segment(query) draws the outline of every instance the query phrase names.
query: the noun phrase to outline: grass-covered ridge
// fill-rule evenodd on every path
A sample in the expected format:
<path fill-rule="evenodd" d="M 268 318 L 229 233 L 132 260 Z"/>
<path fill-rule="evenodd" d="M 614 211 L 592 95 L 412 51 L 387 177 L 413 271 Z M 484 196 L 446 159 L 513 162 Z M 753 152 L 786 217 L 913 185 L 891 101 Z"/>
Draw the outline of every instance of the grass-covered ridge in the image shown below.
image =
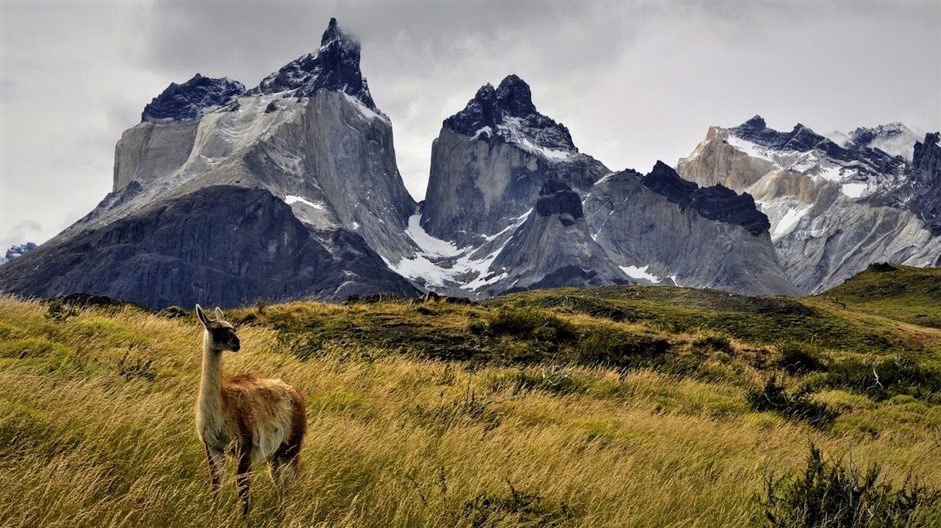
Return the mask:
<path fill-rule="evenodd" d="M 913 489 L 930 499 L 941 486 L 937 453 L 941 440 L 941 331 L 898 309 L 899 303 L 839 293 L 803 299 L 755 298 L 684 288 L 622 287 L 585 290 L 565 289 L 515 294 L 476 305 L 443 300 L 263 305 L 230 310 L 230 318 L 239 322 L 244 351 L 226 356 L 226 371 L 280 377 L 303 392 L 308 400 L 309 435 L 304 446 L 302 475 L 290 499 L 280 506 L 266 477 L 256 478 L 251 526 L 756 526 L 773 519 L 805 520 L 844 512 L 840 503 L 807 504 L 803 496 L 841 487 L 847 469 L 805 463 L 810 443 L 820 448 L 824 460 L 845 460 L 860 468 L 879 466 L 879 481 L 846 489 L 880 498 L 870 511 L 886 511 L 913 526 L 941 524 L 938 500 L 905 501 Z M 83 307 L 0 298 L 0 526 L 215 526 L 240 522 L 231 475 L 218 502 L 210 498 L 206 462 L 193 425 L 202 328 L 190 314 L 171 309 L 158 315 L 133 306 Z M 937 303 L 922 295 L 920 313 L 936 313 Z"/>

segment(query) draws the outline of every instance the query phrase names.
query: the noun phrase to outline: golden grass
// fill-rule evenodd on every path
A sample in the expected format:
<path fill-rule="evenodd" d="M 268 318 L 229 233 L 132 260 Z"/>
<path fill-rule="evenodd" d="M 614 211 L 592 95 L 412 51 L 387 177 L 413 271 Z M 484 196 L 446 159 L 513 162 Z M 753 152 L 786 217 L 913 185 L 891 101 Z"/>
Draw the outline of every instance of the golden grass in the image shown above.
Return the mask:
<path fill-rule="evenodd" d="M 829 455 L 885 464 L 888 478 L 898 483 L 909 473 L 934 488 L 941 488 L 939 408 L 900 396 L 881 402 L 833 389 L 820 397 L 844 410 L 833 429 L 825 432 L 766 413 L 750 412 L 741 385 L 670 376 L 644 369 L 622 374 L 598 367 L 486 366 L 470 370 L 459 362 L 440 362 L 399 354 L 351 354 L 350 345 L 327 344 L 319 357 L 303 362 L 280 350 L 274 329 L 248 325 L 240 331 L 244 351 L 226 356 L 227 373 L 250 372 L 283 379 L 306 394 L 309 430 L 302 454 L 303 470 L 290 497 L 282 504 L 263 470 L 254 479 L 250 526 L 568 526 L 744 526 L 760 522 L 759 496 L 766 473 L 799 469 L 812 441 Z M 194 425 L 201 328 L 194 319 L 167 319 L 126 307 L 116 312 L 89 309 L 61 323 L 46 319 L 43 304 L 0 298 L 0 347 L 13 348 L 24 339 L 46 340 L 55 347 L 28 342 L 13 356 L 0 354 L 0 526 L 220 526 L 242 524 L 236 502 L 231 463 L 222 495 L 210 497 L 207 467 Z M 521 375 L 572 377 L 585 388 L 579 391 L 521 390 L 511 382 Z M 150 361 L 154 379 L 119 373 L 124 358 Z M 342 314 L 347 308 L 301 303 L 282 308 L 312 315 Z M 460 318 L 447 314 L 435 324 L 462 326 Z"/>

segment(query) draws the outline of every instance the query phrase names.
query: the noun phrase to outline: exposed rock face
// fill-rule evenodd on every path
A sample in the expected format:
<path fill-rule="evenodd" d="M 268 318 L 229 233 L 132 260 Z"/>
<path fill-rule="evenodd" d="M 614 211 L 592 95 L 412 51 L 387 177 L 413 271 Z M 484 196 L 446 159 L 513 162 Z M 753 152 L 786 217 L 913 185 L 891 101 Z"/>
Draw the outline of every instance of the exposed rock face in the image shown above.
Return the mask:
<path fill-rule="evenodd" d="M 917 128 L 908 126 L 901 123 L 891 123 L 884 125 L 879 125 L 875 127 L 860 127 L 847 134 L 836 131 L 827 137 L 846 149 L 857 149 L 869 148 L 878 149 L 891 156 L 898 156 L 907 161 L 912 162 L 913 145 L 924 137 L 925 132 Z"/>
<path fill-rule="evenodd" d="M 486 296 L 521 289 L 565 285 L 615 284 L 624 282 L 671 283 L 671 279 L 685 285 L 714 287 L 753 293 L 791 293 L 795 291 L 776 258 L 768 233 L 769 222 L 749 195 L 741 195 L 714 183 L 702 188 L 679 177 L 673 169 L 660 162 L 646 178 L 630 171 L 613 176 L 601 163 L 577 151 L 567 128 L 536 111 L 528 84 L 511 74 L 496 88 L 485 84 L 463 110 L 446 119 L 433 147 L 429 185 L 422 211 L 410 220 L 409 236 L 421 244 L 420 254 L 393 264 L 394 270 L 439 291 L 475 296 Z"/>
<path fill-rule="evenodd" d="M 551 180 L 562 182 L 583 193 L 598 179 L 611 171 L 595 159 L 578 152 L 567 129 L 561 124 L 539 113 L 532 102 L 529 86 L 517 76 L 511 74 L 495 89 L 488 84 L 482 87 L 462 111 L 445 120 L 440 135 L 433 143 L 431 171 L 421 226 L 431 235 L 453 241 L 460 246 L 478 245 L 487 238 L 501 232 L 532 208 L 544 183 Z"/>
<path fill-rule="evenodd" d="M 604 249 L 592 239 L 582 209 L 581 198 L 564 183 L 551 181 L 543 185 L 533 213 L 517 229 L 492 264 L 490 272 L 501 277 L 500 281 L 484 288 L 483 292 L 500 292 L 563 286 L 592 286 L 630 282 L 626 274 L 611 261 Z"/>
<path fill-rule="evenodd" d="M 921 178 L 903 158 L 869 146 L 874 141 L 861 132 L 853 134 L 860 142 L 844 141 L 842 146 L 801 125 L 786 133 L 770 130 L 758 116 L 732 129 L 711 128 L 706 137 L 689 157 L 680 160 L 677 170 L 682 177 L 702 185 L 722 184 L 737 192 L 750 194 L 770 220 L 771 236 L 786 271 L 802 293 L 815 293 L 833 287 L 877 261 L 887 261 L 919 266 L 932 265 L 941 253 L 941 238 L 931 232 L 930 211 L 932 207 L 916 200 L 914 190 Z M 920 186 L 919 195 L 938 196 L 937 183 Z"/>
<path fill-rule="evenodd" d="M 722 289 L 757 294 L 796 292 L 779 263 L 767 231 L 767 219 L 756 210 L 750 198 L 719 187 L 703 188 L 679 178 L 669 166 L 659 162 L 646 177 L 630 169 L 611 175 L 598 182 L 584 201 L 585 214 L 593 239 L 606 250 L 612 261 L 633 279 L 643 278 L 650 282 Z M 738 204 L 729 209 L 730 214 L 720 214 L 716 204 L 723 201 Z"/>
<path fill-rule="evenodd" d="M 209 78 L 197 73 L 193 78 L 181 85 L 173 83 L 143 109 L 142 122 L 153 122 L 195 119 L 199 117 L 208 109 L 233 105 L 236 101 L 245 91 L 245 87 L 241 83 L 225 78 Z"/>
<path fill-rule="evenodd" d="M 770 225 L 767 217 L 758 210 L 752 197 L 747 194 L 739 195 L 721 184 L 700 188 L 695 183 L 681 179 L 676 171 L 659 160 L 651 171 L 643 180 L 644 185 L 655 192 L 664 196 L 671 202 L 684 207 L 692 207 L 703 217 L 728 223 L 740 225 L 753 236 L 768 232 Z"/>
<path fill-rule="evenodd" d="M 351 295 L 391 292 L 409 296 L 418 292 L 404 280 L 386 269 L 378 255 L 357 235 L 345 230 L 318 232 L 296 218 L 288 205 L 265 190 L 228 186 L 211 186 L 175 199 L 164 201 L 146 210 L 128 216 L 99 229 L 87 231 L 63 243 L 43 245 L 40 249 L 5 265 L 0 275 L 0 290 L 30 296 L 48 297 L 77 292 L 105 295 L 159 308 L 174 304 L 191 306 L 198 302 L 234 306 L 249 304 L 257 299 L 277 301 L 307 297 L 342 300 Z"/>
<path fill-rule="evenodd" d="M 118 203 L 109 197 L 93 213 L 65 232 L 65 237 L 88 228 L 100 227 L 150 203 L 184 194 L 207 185 L 225 184 L 264 188 L 289 202 L 299 219 L 319 229 L 344 228 L 361 234 L 384 258 L 394 260 L 414 253 L 413 243 L 403 233 L 408 218 L 417 207 L 404 186 L 396 166 L 391 123 L 375 106 L 364 82 L 352 82 L 352 77 L 359 76 L 359 43 L 341 32 L 333 20 L 324 34 L 320 50 L 308 56 L 313 64 L 307 70 L 301 58 L 281 69 L 248 94 L 237 99 L 237 110 L 221 109 L 205 111 L 200 119 L 142 123 L 125 132 L 115 149 L 115 192 L 136 181 L 143 189 Z M 341 81 L 343 90 L 332 89 Z"/>
<path fill-rule="evenodd" d="M 915 144 L 914 149 L 911 178 L 912 197 L 909 208 L 920 217 L 935 236 L 941 236 L 941 134 L 937 133 L 926 134 L 924 141 Z"/>
<path fill-rule="evenodd" d="M 331 18 L 328 27 L 322 36 L 320 48 L 317 52 L 305 55 L 295 60 L 263 79 L 258 86 L 250 91 L 250 95 L 271 94 L 279 94 L 283 97 L 310 97 L 322 89 L 346 94 L 356 98 L 369 109 L 379 112 L 370 94 L 367 83 L 360 70 L 360 45 L 357 39 L 341 30 L 335 18 Z"/>
<path fill-rule="evenodd" d="M 301 275 L 311 286 L 290 282 L 295 297 L 339 298 L 347 294 L 373 293 L 383 290 L 402 292 L 404 280 L 389 271 L 383 259 L 395 261 L 415 253 L 415 244 L 405 234 L 406 221 L 417 207 L 405 188 L 396 167 L 391 125 L 387 117 L 377 110 L 359 70 L 360 45 L 331 22 L 316 53 L 300 58 L 273 74 L 247 94 L 239 82 L 198 76 L 183 85 L 172 85 L 145 109 L 143 122 L 124 133 L 116 148 L 114 190 L 91 213 L 44 245 L 33 261 L 44 263 L 38 268 L 17 267 L 21 277 L 12 277 L 13 270 L 0 272 L 0 282 L 24 294 L 45 295 L 54 286 L 44 287 L 45 267 L 71 277 L 70 266 L 82 266 L 88 279 L 54 282 L 58 294 L 69 288 L 138 296 L 149 303 L 185 301 L 191 291 L 179 280 L 179 298 L 173 298 L 173 282 L 165 282 L 166 291 L 145 293 L 117 282 L 129 280 L 88 266 L 116 266 L 104 256 L 92 260 L 74 258 L 74 243 L 105 233 L 116 248 L 122 236 L 134 236 L 135 231 L 119 228 L 141 211 L 160 209 L 217 185 L 263 190 L 278 199 L 306 229 L 314 231 L 324 246 L 336 237 L 336 259 L 351 258 L 346 266 L 373 266 L 371 281 L 353 277 L 342 288 L 311 274 Z M 246 273 L 229 277 L 245 284 L 225 299 L 271 296 L 276 293 L 259 278 Z M 147 244 L 128 243 L 120 257 L 137 261 L 145 257 L 131 250 L 152 251 Z M 182 238 L 180 252 L 196 252 L 195 239 Z M 181 213 L 161 222 L 200 222 Z M 180 234 L 185 226 L 167 226 L 159 231 L 177 229 Z M 291 267 L 293 263 L 279 258 L 276 263 Z M 201 274 L 195 272 L 189 278 L 199 282 Z M 158 252 L 146 259 L 168 256 Z M 172 254 L 186 262 L 187 255 Z M 216 289 L 204 290 L 221 296 Z M 366 260 L 359 255 L 372 252 Z"/>

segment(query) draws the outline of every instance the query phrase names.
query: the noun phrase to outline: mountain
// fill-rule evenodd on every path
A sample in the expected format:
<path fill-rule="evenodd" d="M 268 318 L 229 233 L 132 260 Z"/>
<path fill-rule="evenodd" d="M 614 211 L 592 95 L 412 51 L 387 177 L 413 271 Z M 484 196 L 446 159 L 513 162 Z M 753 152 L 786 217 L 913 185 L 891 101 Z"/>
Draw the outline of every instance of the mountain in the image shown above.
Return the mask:
<path fill-rule="evenodd" d="M 892 156 L 898 156 L 908 161 L 912 161 L 914 144 L 923 138 L 927 133 L 916 127 L 910 127 L 902 123 L 897 122 L 873 127 L 859 127 L 847 134 L 837 131 L 826 136 L 842 147 L 852 149 L 873 148 L 878 149 Z"/>
<path fill-rule="evenodd" d="M 768 232 L 769 223 L 750 197 L 717 185 L 705 188 L 681 179 L 671 168 L 659 162 L 646 178 L 631 170 L 615 174 L 590 156 L 578 151 L 566 126 L 536 110 L 528 83 L 510 74 L 496 88 L 486 83 L 462 110 L 445 120 L 432 148 L 432 164 L 426 198 L 419 213 L 410 220 L 408 235 L 423 249 L 413 257 L 390 264 L 399 273 L 436 290 L 478 297 L 525 289 L 565 285 L 595 285 L 634 282 L 712 287 L 750 293 L 790 293 L 795 291 L 777 260 Z"/>
<path fill-rule="evenodd" d="M 679 161 L 677 170 L 682 177 L 702 185 L 722 184 L 736 191 L 750 193 L 771 222 L 771 237 L 787 274 L 802 293 L 820 292 L 837 285 L 875 262 L 885 261 L 918 266 L 938 265 L 941 257 L 941 241 L 935 223 L 938 218 L 938 190 L 937 142 L 931 134 L 913 149 L 912 162 L 882 150 L 883 138 L 899 138 L 901 128 L 889 126 L 856 130 L 841 145 L 800 124 L 787 133 L 770 129 L 759 115 L 732 129 L 713 126 L 691 155 Z"/>
<path fill-rule="evenodd" d="M 116 146 L 113 190 L 93 211 L 14 266 L 0 269 L 0 290 L 39 296 L 85 291 L 121 297 L 155 306 L 201 298 L 207 303 L 242 302 L 253 297 L 276 301 L 310 296 L 326 299 L 345 299 L 347 295 L 383 292 L 418 293 L 405 279 L 389 272 L 383 260 L 414 254 L 414 244 L 404 233 L 407 220 L 417 207 L 405 188 L 396 166 L 391 123 L 376 107 L 359 67 L 360 43 L 331 20 L 317 51 L 294 60 L 248 91 L 237 81 L 196 76 L 183 84 L 172 84 L 144 108 L 141 122 L 124 133 Z M 208 212 L 215 222 L 199 217 L 198 208 L 181 209 L 183 203 L 195 206 L 199 197 L 229 201 Z M 231 231 L 244 224 L 244 237 L 260 237 L 245 247 Z M 167 234 L 179 237 L 175 246 L 160 245 Z M 283 278 L 290 273 L 300 273 L 301 281 Z M 156 215 L 164 216 L 158 227 L 153 224 Z M 284 247 L 294 247 L 302 254 L 294 255 Z M 246 217 L 250 212 L 265 219 Z"/>
<path fill-rule="evenodd" d="M 30 255 L 36 258 L 20 258 L 3 266 L 3 290 L 28 293 L 33 296 L 50 297 L 74 291 L 105 295 L 153 307 L 175 305 L 191 306 L 205 299 L 228 306 L 247 305 L 258 299 L 322 298 L 345 299 L 350 295 L 390 293 L 413 296 L 414 288 L 387 269 L 362 238 L 342 228 L 318 234 L 294 216 L 290 206 L 264 189 L 222 185 L 207 187 L 136 212 L 99 229 L 86 231 L 58 244 L 44 245 Z"/>
<path fill-rule="evenodd" d="M 0 257 L 0 265 L 22 256 L 32 251 L 37 248 L 37 244 L 30 242 L 17 245 L 13 245 L 7 249 L 3 257 Z"/>
<path fill-rule="evenodd" d="M 533 207 L 543 185 L 550 180 L 564 183 L 583 193 L 596 181 L 611 171 L 601 163 L 577 150 L 566 127 L 537 111 L 532 101 L 530 86 L 516 75 L 508 75 L 495 89 L 489 83 L 480 88 L 464 109 L 444 121 L 440 134 L 433 142 L 430 178 L 420 225 L 432 236 L 452 239 L 459 245 L 477 245 L 488 238 L 495 236 Z"/>
<path fill-rule="evenodd" d="M 593 237 L 620 267 L 634 279 L 643 278 L 656 283 L 715 288 L 748 293 L 792 293 L 796 290 L 787 278 L 771 243 L 768 218 L 757 209 L 751 196 L 738 194 L 720 185 L 704 187 L 682 179 L 673 169 L 658 161 L 652 171 L 646 175 L 629 170 L 610 175 L 597 183 L 585 200 L 585 210 Z"/>

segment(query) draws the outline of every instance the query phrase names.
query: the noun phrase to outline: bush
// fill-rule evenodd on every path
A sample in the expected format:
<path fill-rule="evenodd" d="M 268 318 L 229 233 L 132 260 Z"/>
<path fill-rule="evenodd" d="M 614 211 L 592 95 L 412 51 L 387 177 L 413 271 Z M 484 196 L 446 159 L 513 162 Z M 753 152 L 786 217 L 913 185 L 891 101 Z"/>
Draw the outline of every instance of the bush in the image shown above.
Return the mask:
<path fill-rule="evenodd" d="M 165 308 L 158 313 L 160 316 L 172 319 L 177 318 L 183 318 L 189 316 L 189 312 L 183 308 L 178 306 L 173 305 Z"/>
<path fill-rule="evenodd" d="M 727 336 L 715 334 L 709 334 L 696 338 L 692 343 L 693 348 L 703 351 L 715 351 L 728 353 L 732 353 L 733 349 L 731 341 Z"/>
<path fill-rule="evenodd" d="M 820 357 L 819 347 L 791 341 L 784 344 L 779 347 L 779 356 L 775 362 L 777 366 L 792 374 L 802 374 L 824 370 L 824 365 Z"/>
<path fill-rule="evenodd" d="M 766 495 L 762 503 L 767 526 L 778 528 L 845 527 L 860 528 L 926 526 L 928 512 L 941 502 L 941 493 L 907 481 L 898 489 L 881 480 L 881 467 L 871 466 L 866 472 L 853 465 L 844 465 L 841 461 L 825 462 L 819 449 L 811 445 L 805 468 L 799 475 L 777 479 L 769 475 L 766 481 Z"/>
<path fill-rule="evenodd" d="M 584 364 L 601 364 L 619 367 L 640 367 L 653 366 L 665 352 L 669 350 L 670 346 L 668 340 L 652 335 L 642 334 L 612 327 L 596 327 L 588 330 L 579 340 L 575 347 L 575 360 Z"/>
<path fill-rule="evenodd" d="M 509 495 L 482 493 L 465 503 L 463 507 L 463 517 L 471 527 L 512 526 L 543 527 L 574 526 L 577 512 L 565 502 L 558 503 L 550 502 L 537 493 L 530 493 L 518 490 L 508 482 Z"/>
<path fill-rule="evenodd" d="M 546 311 L 532 308 L 512 308 L 506 307 L 500 309 L 489 319 L 488 330 L 493 335 L 507 335 L 527 339 L 534 339 L 544 341 L 570 340 L 574 338 L 576 333 L 573 325 Z"/>
<path fill-rule="evenodd" d="M 747 395 L 747 401 L 754 410 L 762 412 L 768 411 L 777 413 L 789 419 L 805 421 L 815 426 L 826 427 L 834 421 L 838 413 L 826 404 L 813 401 L 809 397 L 809 389 L 803 388 L 789 393 L 783 385 L 779 384 L 776 375 L 768 379 L 763 387 L 759 389 L 751 389 Z"/>
<path fill-rule="evenodd" d="M 56 322 L 63 322 L 79 314 L 79 310 L 72 305 L 57 299 L 50 302 L 47 309 L 46 318 Z"/>
<path fill-rule="evenodd" d="M 835 388 L 845 388 L 866 394 L 880 401 L 900 394 L 910 395 L 917 398 L 928 399 L 936 398 L 941 389 L 941 373 L 937 369 L 920 365 L 914 358 L 902 355 L 868 361 L 856 359 L 845 360 L 830 367 L 823 382 L 824 385 Z"/>

